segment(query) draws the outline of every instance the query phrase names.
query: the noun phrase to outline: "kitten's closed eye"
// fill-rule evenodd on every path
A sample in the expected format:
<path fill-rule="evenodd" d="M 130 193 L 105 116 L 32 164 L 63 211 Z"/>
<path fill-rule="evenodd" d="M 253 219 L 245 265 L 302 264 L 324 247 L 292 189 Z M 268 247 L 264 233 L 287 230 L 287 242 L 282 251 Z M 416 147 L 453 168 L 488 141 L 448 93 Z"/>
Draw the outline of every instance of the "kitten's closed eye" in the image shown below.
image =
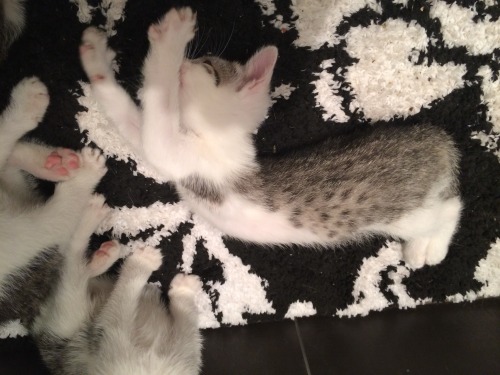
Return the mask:
<path fill-rule="evenodd" d="M 209 59 L 204 59 L 206 60 L 202 61 L 202 65 L 208 73 L 214 77 L 215 81 L 215 84 L 217 87 L 220 83 L 220 76 L 216 69 L 214 67 L 212 63 Z"/>

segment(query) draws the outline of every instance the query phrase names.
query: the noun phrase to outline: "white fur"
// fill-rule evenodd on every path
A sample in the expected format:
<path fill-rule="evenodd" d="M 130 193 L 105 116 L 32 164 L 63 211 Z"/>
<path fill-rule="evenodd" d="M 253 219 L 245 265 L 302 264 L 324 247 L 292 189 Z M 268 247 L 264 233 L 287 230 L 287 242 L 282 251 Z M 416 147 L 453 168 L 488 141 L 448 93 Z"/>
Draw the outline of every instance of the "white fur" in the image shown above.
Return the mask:
<path fill-rule="evenodd" d="M 116 284 L 107 278 L 92 279 L 105 271 L 119 258 L 121 251 L 117 242 L 113 242 L 111 246 L 101 247 L 87 264 L 85 257 L 88 238 L 108 211 L 103 198 L 96 196 L 92 200 L 71 242 L 62 272 L 62 279 L 54 295 L 43 308 L 40 316 L 35 322 L 33 332 L 36 336 L 48 333 L 68 342 L 62 365 L 64 374 L 69 375 L 83 373 L 102 375 L 153 375 L 190 375 L 198 373 L 201 362 L 201 339 L 197 324 L 197 311 L 194 299 L 195 293 L 202 288 L 200 282 L 195 276 L 177 275 L 172 282 L 169 293 L 170 303 L 168 314 L 163 304 L 158 287 L 146 284 L 149 277 L 161 264 L 162 257 L 160 252 L 152 248 L 138 249 L 125 261 Z M 99 336 L 91 338 L 91 343 L 82 332 L 88 324 L 94 325 Z M 46 360 L 53 354 L 42 351 L 42 355 Z"/>
<path fill-rule="evenodd" d="M 16 142 L 27 132 L 35 128 L 43 116 L 49 102 L 49 98 L 46 87 L 36 78 L 29 78 L 20 82 L 13 90 L 10 103 L 0 118 L 0 239 L 0 294 L 3 281 L 7 275 L 25 266 L 43 250 L 49 247 L 67 243 L 95 186 L 105 172 L 104 161 L 99 154 L 86 148 L 78 160 L 80 168 L 67 169 L 68 174 L 62 175 L 55 171 L 44 167 L 43 162 L 54 151 L 59 159 L 59 167 L 64 167 L 65 158 L 71 158 L 70 153 L 58 154 L 57 150 L 38 145 L 20 144 Z M 43 205 L 41 200 L 33 191 L 30 183 L 21 172 L 19 168 L 31 172 L 35 176 L 61 182 L 56 187 L 54 195 Z"/>
<path fill-rule="evenodd" d="M 184 59 L 186 45 L 194 35 L 195 17 L 189 8 L 169 11 L 160 22 L 149 29 L 150 50 L 144 64 L 142 128 L 139 138 L 137 123 L 119 120 L 134 112 L 134 119 L 141 117 L 137 109 L 116 82 L 105 56 L 111 56 L 107 48 L 105 36 L 94 29 L 87 29 L 83 35 L 82 64 L 91 80 L 93 90 L 125 139 L 133 139 L 134 146 L 144 153 L 144 158 L 162 174 L 176 182 L 179 193 L 192 209 L 226 234 L 244 240 L 260 243 L 282 244 L 293 243 L 324 246 L 333 244 L 328 238 L 322 238 L 308 230 L 295 228 L 283 212 L 271 212 L 262 206 L 226 190 L 222 204 L 214 204 L 193 198 L 178 182 L 187 176 L 194 175 L 210 180 L 222 189 L 236 176 L 241 176 L 248 170 L 256 167 L 255 149 L 251 135 L 264 119 L 270 105 L 269 84 L 278 52 L 273 46 L 258 51 L 245 65 L 238 66 L 238 81 L 217 87 L 213 77 L 200 64 Z M 437 182 L 425 205 L 390 225 L 374 225 L 361 229 L 352 235 L 352 241 L 374 233 L 390 234 L 408 241 L 405 251 L 405 258 L 412 267 L 438 263 L 444 258 L 459 219 L 461 204 L 458 198 L 445 201 L 439 196 L 450 185 L 451 177 Z M 123 109 L 124 102 L 130 104 Z M 106 93 L 113 92 L 114 97 Z"/>
<path fill-rule="evenodd" d="M 21 32 L 25 25 L 25 17 L 24 0 L 2 0 L 2 4 L 0 4 L 4 9 L 5 18 L 5 22 L 8 23 L 11 28 L 13 33 L 12 37 L 13 39 L 18 36 Z"/>

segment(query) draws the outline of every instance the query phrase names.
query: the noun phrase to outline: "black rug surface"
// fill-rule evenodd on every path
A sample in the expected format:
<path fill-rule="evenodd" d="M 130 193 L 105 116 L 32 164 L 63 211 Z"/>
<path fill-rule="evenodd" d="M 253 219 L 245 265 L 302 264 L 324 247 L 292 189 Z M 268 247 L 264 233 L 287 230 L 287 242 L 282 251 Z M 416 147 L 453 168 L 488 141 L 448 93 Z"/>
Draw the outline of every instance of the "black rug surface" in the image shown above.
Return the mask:
<path fill-rule="evenodd" d="M 36 75 L 48 86 L 52 101 L 42 124 L 31 135 L 51 145 L 81 149 L 85 144 L 101 148 L 108 158 L 108 172 L 97 189 L 114 209 L 91 242 L 94 248 L 102 241 L 114 237 L 132 248 L 145 243 L 162 248 L 164 265 L 152 278 L 166 286 L 178 271 L 198 274 L 205 285 L 198 301 L 203 329 L 314 315 L 329 316 L 363 315 L 392 306 L 411 308 L 424 303 L 456 302 L 500 295 L 500 7 L 496 1 L 328 0 L 230 0 L 173 2 L 164 0 L 84 0 L 62 1 L 32 0 L 27 2 L 27 27 L 0 68 L 0 107 L 5 107 L 13 85 L 26 76 Z M 147 28 L 174 5 L 191 5 L 198 14 L 199 30 L 192 47 L 197 56 L 209 53 L 244 62 L 260 47 L 271 43 L 280 49 L 272 85 L 273 107 L 254 139 L 261 155 L 272 155 L 362 127 L 392 124 L 417 126 L 427 121 L 444 128 L 454 137 L 462 153 L 460 185 L 464 208 L 460 226 L 446 259 L 439 265 L 412 271 L 403 263 L 400 244 L 382 237 L 354 245 L 320 251 L 296 246 L 275 248 L 246 244 L 226 238 L 179 202 L 174 189 L 132 153 L 115 132 L 93 98 L 79 60 L 78 48 L 83 30 L 91 24 L 106 29 L 112 47 L 117 53 L 117 78 L 135 98 L 140 87 L 142 62 L 148 49 Z M 0 338 L 23 332 L 14 322 L 0 327 Z"/>

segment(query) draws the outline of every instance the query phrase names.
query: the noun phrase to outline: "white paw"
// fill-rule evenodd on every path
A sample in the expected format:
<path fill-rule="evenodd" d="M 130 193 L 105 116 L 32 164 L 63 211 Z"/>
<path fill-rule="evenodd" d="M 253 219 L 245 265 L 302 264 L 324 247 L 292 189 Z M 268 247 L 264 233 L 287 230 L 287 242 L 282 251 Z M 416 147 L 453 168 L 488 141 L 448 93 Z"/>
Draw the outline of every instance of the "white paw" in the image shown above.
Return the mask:
<path fill-rule="evenodd" d="M 49 96 L 47 88 L 38 78 L 34 77 L 24 79 L 14 87 L 11 96 L 11 103 L 13 110 L 18 111 L 20 119 L 26 119 L 26 121 L 22 121 L 16 126 L 22 126 L 24 131 L 28 131 L 34 129 L 42 119 L 49 104 Z"/>
<path fill-rule="evenodd" d="M 181 292 L 184 293 L 190 293 L 195 294 L 202 289 L 203 284 L 202 283 L 198 276 L 194 275 L 190 275 L 179 273 L 173 279 L 170 285 L 169 295 Z"/>
<path fill-rule="evenodd" d="M 102 31 L 94 27 L 89 27 L 84 32 L 82 36 L 82 41 L 80 47 L 80 56 L 82 65 L 90 81 L 94 83 L 104 80 L 114 73 L 111 68 L 113 60 L 115 57 L 115 52 L 108 48 L 106 34 Z"/>
<path fill-rule="evenodd" d="M 92 254 L 90 262 L 87 265 L 87 269 L 90 273 L 92 278 L 105 272 L 120 258 L 121 252 L 121 247 L 118 241 L 113 240 L 111 241 L 107 241 L 101 244 L 101 246 Z"/>
<path fill-rule="evenodd" d="M 409 241 L 403 245 L 403 259 L 411 269 L 417 269 L 422 268 L 425 264 L 427 247 L 429 242 L 429 238 L 420 238 Z"/>
<path fill-rule="evenodd" d="M 403 258 L 410 268 L 415 269 L 419 269 L 426 265 L 435 265 L 441 262 L 445 258 L 448 251 L 448 243 L 440 238 L 438 237 L 432 237 L 428 238 L 421 238 L 410 241 L 403 246 Z"/>
<path fill-rule="evenodd" d="M 442 262 L 446 256 L 448 252 L 448 243 L 440 238 L 431 238 L 428 246 L 426 250 L 426 258 L 425 263 L 431 266 L 436 265 Z"/>
<path fill-rule="evenodd" d="M 151 43 L 156 42 L 161 40 L 165 40 L 165 36 L 171 36 L 172 39 L 177 41 L 181 44 L 185 44 L 192 40 L 195 34 L 196 20 L 196 14 L 188 7 L 176 9 L 174 8 L 168 12 L 159 23 L 151 25 L 148 31 L 148 36 Z"/>
<path fill-rule="evenodd" d="M 163 257 L 160 250 L 147 246 L 143 248 L 138 248 L 131 254 L 130 259 L 145 268 L 152 271 L 157 270 L 161 266 Z"/>
<path fill-rule="evenodd" d="M 105 164 L 106 159 L 105 158 L 98 149 L 94 149 L 89 147 L 84 147 L 80 154 L 81 160 L 79 174 L 80 176 L 82 173 L 89 173 L 99 179 L 103 177 L 107 171 Z"/>

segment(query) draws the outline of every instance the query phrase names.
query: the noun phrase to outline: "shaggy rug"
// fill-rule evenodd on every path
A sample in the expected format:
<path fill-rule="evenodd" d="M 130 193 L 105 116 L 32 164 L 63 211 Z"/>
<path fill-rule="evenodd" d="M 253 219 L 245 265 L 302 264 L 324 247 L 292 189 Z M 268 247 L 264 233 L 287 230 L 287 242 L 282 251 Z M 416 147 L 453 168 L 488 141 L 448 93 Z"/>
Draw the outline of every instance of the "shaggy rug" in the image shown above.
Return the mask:
<path fill-rule="evenodd" d="M 309 316 L 361 316 L 393 306 L 404 309 L 422 304 L 466 301 L 500 295 L 500 19 L 500 7 L 496 1 L 342 0 L 233 0 L 172 2 L 165 0 L 81 0 L 63 1 L 33 0 L 27 2 L 27 29 L 11 49 L 7 60 L 0 68 L 0 105 L 5 106 L 12 86 L 25 76 L 37 75 L 48 86 L 52 100 L 44 121 L 31 135 L 49 144 L 79 149 L 86 145 L 101 148 L 107 157 L 109 171 L 98 188 L 114 211 L 102 225 L 90 243 L 94 249 L 100 241 L 115 237 L 131 248 L 145 243 L 162 249 L 165 264 L 151 279 L 167 287 L 174 274 L 181 271 L 199 275 L 205 284 L 198 300 L 202 328 L 236 325 Z M 381 237 L 353 245 L 320 251 L 296 246 L 276 248 L 253 245 L 226 238 L 179 202 L 174 189 L 127 148 L 97 106 L 79 62 L 78 48 L 82 31 L 91 24 L 105 29 L 117 54 L 117 78 L 135 98 L 140 87 L 142 62 L 148 49 L 147 28 L 173 5 L 191 5 L 198 12 L 199 30 L 192 46 L 197 56 L 209 53 L 244 62 L 258 47 L 272 43 L 279 48 L 279 57 L 272 84 L 273 107 L 254 140 L 261 155 L 279 153 L 362 127 L 379 126 L 390 123 L 418 126 L 425 122 L 435 123 L 452 134 L 462 152 L 460 179 L 464 208 L 460 226 L 446 259 L 439 265 L 411 271 L 402 260 L 401 245 L 393 240 Z M 2 337 L 23 333 L 19 323 L 9 322 L 0 331 Z"/>

